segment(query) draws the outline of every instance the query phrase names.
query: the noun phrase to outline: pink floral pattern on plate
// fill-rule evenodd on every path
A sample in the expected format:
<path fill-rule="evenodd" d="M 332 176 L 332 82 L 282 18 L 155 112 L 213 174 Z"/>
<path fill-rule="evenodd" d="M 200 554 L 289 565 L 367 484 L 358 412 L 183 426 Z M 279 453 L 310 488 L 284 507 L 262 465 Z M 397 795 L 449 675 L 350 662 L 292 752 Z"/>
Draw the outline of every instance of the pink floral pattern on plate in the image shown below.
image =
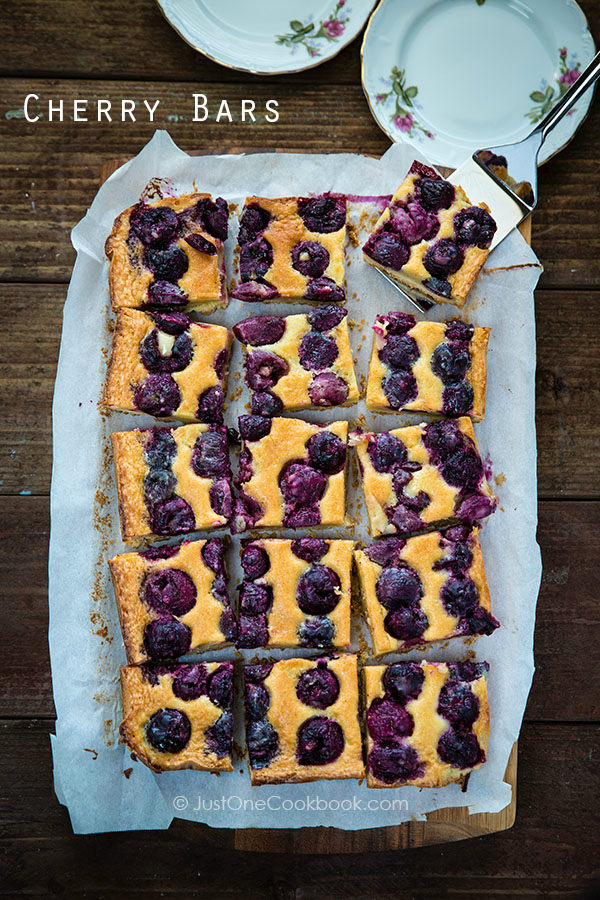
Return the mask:
<path fill-rule="evenodd" d="M 534 125 L 540 121 L 562 97 L 573 83 L 580 77 L 581 63 L 573 53 L 569 60 L 567 47 L 561 47 L 559 51 L 559 66 L 554 85 L 549 84 L 543 78 L 538 89 L 533 91 L 529 96 L 535 105 L 525 114 Z M 575 111 L 575 107 L 568 114 L 572 115 Z"/>
<path fill-rule="evenodd" d="M 388 91 L 377 94 L 375 98 L 376 103 L 390 106 L 390 118 L 395 128 L 412 138 L 425 136 L 430 139 L 434 139 L 434 134 L 420 123 L 416 114 L 416 107 L 414 101 L 418 94 L 418 88 L 413 85 L 406 85 L 406 79 L 405 70 L 394 66 L 391 71 L 390 78 L 385 80 L 385 84 L 390 87 Z"/>
<path fill-rule="evenodd" d="M 322 39 L 333 43 L 343 36 L 348 21 L 350 17 L 351 9 L 346 6 L 346 0 L 339 0 L 327 19 L 321 21 L 318 27 L 310 21 L 304 22 L 297 20 L 290 21 L 290 32 L 276 37 L 276 44 L 291 47 L 293 52 L 299 46 L 304 46 L 310 57 L 320 57 L 321 49 L 317 42 Z"/>

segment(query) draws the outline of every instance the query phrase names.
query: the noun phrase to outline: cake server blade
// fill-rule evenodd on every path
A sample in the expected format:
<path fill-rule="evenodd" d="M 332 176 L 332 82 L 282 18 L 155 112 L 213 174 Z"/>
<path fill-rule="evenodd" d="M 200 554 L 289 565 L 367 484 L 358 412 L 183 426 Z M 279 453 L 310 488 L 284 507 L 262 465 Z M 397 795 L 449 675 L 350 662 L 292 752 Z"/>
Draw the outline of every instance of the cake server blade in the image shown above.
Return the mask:
<path fill-rule="evenodd" d="M 600 74 L 600 53 L 597 53 L 578 79 L 530 134 L 518 142 L 478 150 L 447 178 L 450 182 L 463 188 L 472 203 L 486 202 L 497 225 L 497 230 L 491 245 L 492 250 L 536 207 L 538 197 L 537 184 L 537 161 L 540 148 L 549 133 L 589 88 L 594 85 Z M 503 180 L 506 172 L 509 181 Z"/>

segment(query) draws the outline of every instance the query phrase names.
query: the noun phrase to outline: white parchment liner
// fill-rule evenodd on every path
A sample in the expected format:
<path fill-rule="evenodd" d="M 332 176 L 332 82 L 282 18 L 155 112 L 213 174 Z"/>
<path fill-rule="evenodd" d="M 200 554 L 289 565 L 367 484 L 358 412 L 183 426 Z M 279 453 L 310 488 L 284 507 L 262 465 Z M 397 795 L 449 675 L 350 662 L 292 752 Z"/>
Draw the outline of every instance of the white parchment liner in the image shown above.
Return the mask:
<path fill-rule="evenodd" d="M 498 812 L 511 801 L 511 787 L 502 781 L 510 751 L 518 735 L 533 673 L 533 630 L 542 563 L 535 537 L 537 514 L 534 400 L 535 336 L 533 291 L 541 270 L 536 258 L 519 233 L 514 233 L 493 252 L 462 314 L 469 322 L 492 326 L 488 363 L 488 404 L 485 422 L 475 427 L 483 456 L 491 457 L 500 506 L 482 530 L 481 538 L 495 613 L 503 627 L 467 647 L 459 639 L 404 656 L 410 659 L 463 659 L 469 650 L 490 662 L 491 741 L 486 765 L 471 776 L 465 794 L 455 784 L 436 791 L 407 788 L 372 791 L 354 781 L 322 781 L 310 784 L 250 787 L 245 760 L 238 757 L 234 773 L 219 776 L 189 771 L 156 775 L 136 761 L 117 739 L 121 710 L 118 670 L 125 659 L 106 559 L 122 550 L 107 434 L 154 422 L 148 416 L 100 415 L 98 403 L 107 364 L 109 304 L 104 242 L 118 213 L 137 200 L 151 178 L 169 179 L 176 191 L 206 190 L 241 205 L 246 195 L 281 196 L 332 190 L 360 196 L 392 194 L 412 162 L 415 151 L 397 143 L 379 160 L 351 154 L 312 155 L 288 154 L 188 157 L 165 132 L 157 132 L 147 146 L 104 184 L 72 236 L 77 257 L 64 309 L 63 331 L 53 406 L 54 454 L 51 497 L 51 532 L 49 565 L 50 645 L 54 695 L 58 717 L 52 741 L 55 787 L 59 800 L 68 807 L 75 833 L 167 827 L 174 816 L 205 822 L 215 827 L 295 827 L 325 825 L 351 830 L 394 825 L 438 808 L 468 805 L 471 812 Z M 359 248 L 348 246 L 348 311 L 356 324 L 351 333 L 359 371 L 366 375 L 374 314 L 404 306 L 397 294 L 369 267 L 361 263 Z M 229 308 L 209 318 L 229 326 L 251 313 L 305 311 L 306 306 L 262 306 L 231 301 Z M 350 512 L 361 524 L 349 532 L 331 530 L 328 534 L 367 540 L 362 499 L 350 488 Z M 354 408 L 306 414 L 312 420 L 355 419 L 365 411 L 363 401 Z M 367 426 L 380 429 L 417 418 L 366 415 Z M 244 387 L 241 398 L 229 404 L 226 420 L 231 426 L 250 398 Z M 357 227 L 366 210 L 373 222 L 374 204 L 351 203 L 351 219 Z M 240 386 L 241 354 L 237 345 L 232 360 L 230 390 Z M 232 593 L 239 576 L 237 538 L 229 554 Z M 454 306 L 437 307 L 429 316 L 437 321 L 457 314 Z M 230 275 L 237 226 L 234 222 L 227 250 Z"/>

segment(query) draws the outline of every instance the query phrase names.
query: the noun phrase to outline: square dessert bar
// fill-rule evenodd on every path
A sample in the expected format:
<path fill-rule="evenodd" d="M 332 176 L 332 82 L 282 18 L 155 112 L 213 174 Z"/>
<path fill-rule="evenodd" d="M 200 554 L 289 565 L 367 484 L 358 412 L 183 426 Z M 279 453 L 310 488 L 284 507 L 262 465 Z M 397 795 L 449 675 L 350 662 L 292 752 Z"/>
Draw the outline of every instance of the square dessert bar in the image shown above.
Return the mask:
<path fill-rule="evenodd" d="M 236 337 L 245 347 L 245 381 L 252 392 L 252 412 L 260 415 L 275 416 L 285 409 L 293 410 L 350 405 L 356 402 L 359 396 L 352 359 L 346 310 L 336 306 L 315 307 L 310 313 L 286 316 L 255 316 L 239 322 L 233 329 Z"/>
<path fill-rule="evenodd" d="M 406 177 L 381 215 L 363 248 L 366 261 L 384 271 L 401 284 L 438 303 L 446 302 L 462 307 L 488 255 L 496 225 L 486 204 L 472 205 L 462 188 L 442 179 L 434 169 L 414 161 Z"/>
<path fill-rule="evenodd" d="M 149 540 L 227 525 L 233 510 L 231 472 L 226 428 L 201 424 L 170 429 L 164 428 L 142 429 L 111 434 L 123 541 L 134 546 Z"/>
<path fill-rule="evenodd" d="M 357 657 L 348 655 L 337 658 L 313 660 L 288 659 L 273 663 L 261 663 L 244 666 L 246 725 L 246 738 L 252 784 L 305 782 L 323 779 L 361 778 L 364 774 L 358 706 Z"/>
<path fill-rule="evenodd" d="M 351 443 L 356 446 L 371 536 L 396 533 L 405 534 L 458 523 L 471 525 L 485 518 L 493 512 L 497 504 L 487 480 L 471 421 L 468 417 L 438 421 L 427 425 L 411 426 L 377 434 L 357 432 L 352 435 Z"/>
<path fill-rule="evenodd" d="M 128 309 L 118 311 L 103 398 L 104 406 L 117 411 L 148 413 L 158 418 L 174 418 L 186 421 L 199 421 L 211 424 L 223 424 L 223 396 L 231 338 L 230 332 L 222 326 L 194 322 L 185 315 L 177 312 L 144 312 Z"/>
<path fill-rule="evenodd" d="M 190 768 L 212 772 L 232 771 L 233 715 L 233 663 L 208 662 L 196 664 L 189 664 L 128 666 L 120 669 L 123 701 L 123 721 L 120 728 L 121 739 L 145 765 L 157 772 Z"/>
<path fill-rule="evenodd" d="M 305 299 L 311 302 L 343 302 L 345 298 L 344 281 L 344 245 L 346 233 L 346 202 L 343 196 L 323 194 L 319 196 L 304 198 L 289 197 L 274 199 L 247 197 L 241 218 L 238 238 L 240 282 L 230 296 L 245 301 L 271 301 L 279 297 L 295 300 Z"/>
<path fill-rule="evenodd" d="M 443 414 L 449 416 L 470 415 L 474 421 L 479 421 L 484 417 L 487 373 L 486 359 L 490 328 L 476 327 L 458 320 L 442 323 L 427 321 L 417 322 L 412 315 L 400 311 L 376 316 L 374 327 L 374 338 L 369 370 L 366 402 L 369 409 L 378 412 L 410 410 Z"/>
<path fill-rule="evenodd" d="M 354 543 L 348 540 L 321 540 L 311 536 L 294 540 L 278 539 L 256 539 L 243 541 L 241 559 L 244 575 L 239 594 L 239 627 L 238 648 L 273 647 L 348 648 L 350 641 L 350 610 L 352 554 Z"/>
<path fill-rule="evenodd" d="M 114 311 L 123 307 L 140 308 L 188 308 L 208 312 L 227 306 L 223 244 L 227 237 L 229 212 L 226 201 L 219 196 L 214 202 L 210 194 L 194 193 L 175 197 L 167 197 L 152 203 L 140 202 L 118 215 L 104 249 L 110 261 L 109 280 L 111 300 Z"/>
<path fill-rule="evenodd" d="M 414 644 L 443 640 L 457 636 L 490 634 L 500 625 L 491 613 L 490 595 L 477 531 L 463 526 L 456 526 L 442 533 L 434 532 L 405 539 L 390 536 L 354 553 L 360 580 L 362 599 L 368 623 L 375 655 L 410 649 Z"/>
<path fill-rule="evenodd" d="M 407 785 L 435 788 L 454 782 L 462 782 L 469 773 L 485 763 L 489 740 L 490 720 L 486 681 L 489 668 L 488 662 L 468 662 L 459 663 L 400 662 L 389 665 L 366 666 L 363 670 L 365 695 L 367 745 L 367 786 L 371 788 L 386 788 Z"/>
<path fill-rule="evenodd" d="M 239 430 L 243 442 L 236 482 L 239 488 L 232 528 L 237 533 L 259 526 L 281 526 L 292 528 L 332 525 L 342 525 L 345 517 L 345 472 L 348 425 L 346 421 L 333 422 L 322 426 L 291 418 L 270 418 L 247 414 L 239 418 Z"/>
<path fill-rule="evenodd" d="M 214 538 L 207 541 L 185 541 L 181 544 L 150 548 L 139 553 L 128 553 L 115 556 L 109 563 L 128 662 L 132 664 L 177 658 L 193 650 L 219 647 L 236 639 L 236 624 L 227 589 L 223 539 Z"/>

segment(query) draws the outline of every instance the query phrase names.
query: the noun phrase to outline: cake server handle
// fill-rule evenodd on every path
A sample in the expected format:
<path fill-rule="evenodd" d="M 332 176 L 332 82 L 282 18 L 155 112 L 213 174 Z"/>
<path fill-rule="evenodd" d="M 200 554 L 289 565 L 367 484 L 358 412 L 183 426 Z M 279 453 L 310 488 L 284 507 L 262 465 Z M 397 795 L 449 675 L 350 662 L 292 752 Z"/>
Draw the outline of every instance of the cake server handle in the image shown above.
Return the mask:
<path fill-rule="evenodd" d="M 534 131 L 541 133 L 542 143 L 549 133 L 562 118 L 568 113 L 571 108 L 596 81 L 600 75 L 600 52 L 598 52 L 578 78 L 540 123 Z"/>

